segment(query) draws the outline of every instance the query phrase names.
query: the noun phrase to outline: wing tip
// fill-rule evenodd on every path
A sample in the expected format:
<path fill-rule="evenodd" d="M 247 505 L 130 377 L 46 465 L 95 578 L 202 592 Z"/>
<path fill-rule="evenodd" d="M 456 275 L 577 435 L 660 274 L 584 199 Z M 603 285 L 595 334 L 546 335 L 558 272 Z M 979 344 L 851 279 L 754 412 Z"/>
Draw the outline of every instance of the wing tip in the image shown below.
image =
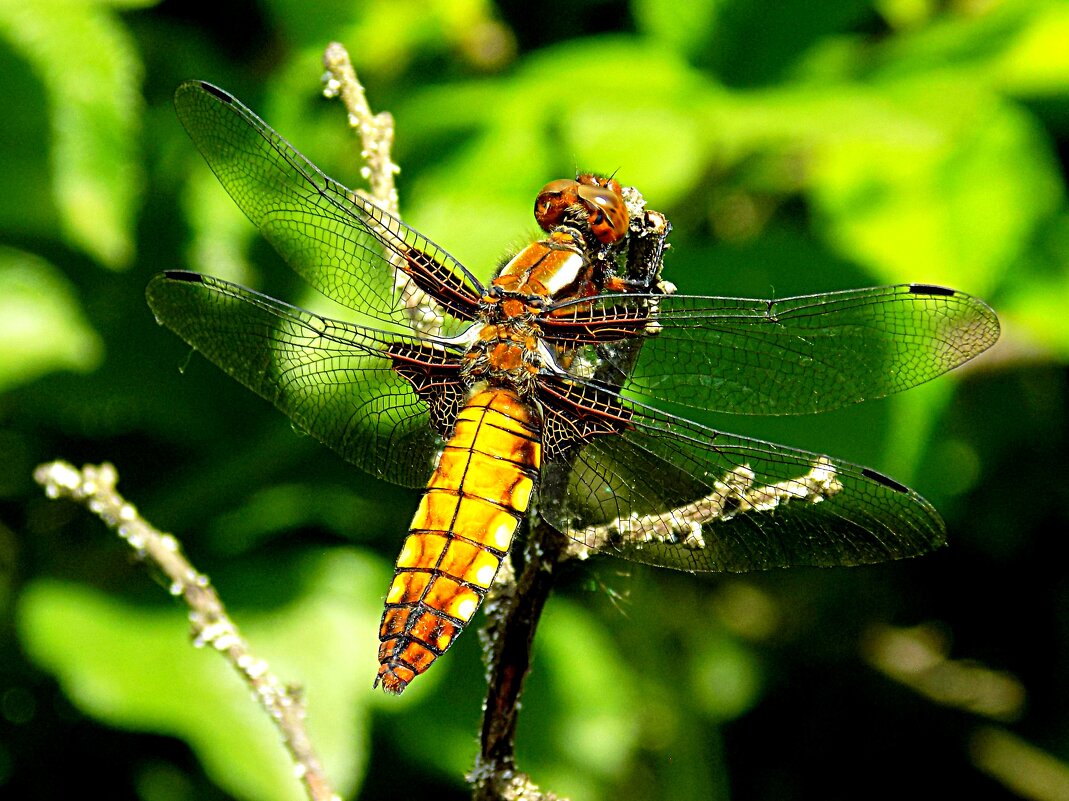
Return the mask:
<path fill-rule="evenodd" d="M 209 82 L 197 79 L 192 79 L 181 82 L 175 91 L 174 97 L 175 103 L 181 111 L 182 105 L 185 101 L 183 96 L 189 94 L 206 94 L 218 101 L 227 105 L 234 105 L 239 103 L 234 96 Z"/>
<path fill-rule="evenodd" d="M 864 468 L 860 471 L 863 476 L 896 492 L 904 494 L 910 494 L 909 488 L 889 477 L 877 471 L 870 468 Z"/>
<path fill-rule="evenodd" d="M 221 101 L 229 104 L 234 102 L 235 98 L 227 92 L 208 82 L 199 80 L 193 82 L 205 91 L 211 94 Z"/>
<path fill-rule="evenodd" d="M 1001 324 L 994 309 L 982 299 L 956 290 L 938 285 L 926 284 L 910 284 L 907 291 L 912 295 L 942 298 L 953 298 L 967 306 L 972 315 L 969 322 L 978 335 L 975 339 L 976 347 L 960 364 L 988 349 L 997 342 L 1001 334 Z"/>
<path fill-rule="evenodd" d="M 956 290 L 938 285 L 926 284 L 909 284 L 909 290 L 910 294 L 938 296 L 939 297 L 952 297 L 958 294 Z"/>
<path fill-rule="evenodd" d="M 160 276 L 168 280 L 193 283 L 204 283 L 204 276 L 195 272 L 180 270 L 169 270 L 161 273 Z"/>

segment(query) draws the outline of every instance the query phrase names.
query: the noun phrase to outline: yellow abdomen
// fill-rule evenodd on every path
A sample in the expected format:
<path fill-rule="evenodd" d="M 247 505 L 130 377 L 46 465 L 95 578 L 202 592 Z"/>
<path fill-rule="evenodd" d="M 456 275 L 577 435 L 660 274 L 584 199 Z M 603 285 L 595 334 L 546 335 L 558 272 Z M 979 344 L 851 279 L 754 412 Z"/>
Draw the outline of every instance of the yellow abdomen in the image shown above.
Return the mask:
<path fill-rule="evenodd" d="M 379 669 L 376 684 L 381 681 L 387 691 L 400 693 L 415 676 L 425 671 L 449 646 L 478 609 L 512 543 L 517 526 L 527 510 L 541 462 L 540 430 L 535 414 L 511 389 L 493 388 L 475 393 L 459 413 L 454 433 L 444 449 L 419 506 L 397 562 L 380 629 Z"/>

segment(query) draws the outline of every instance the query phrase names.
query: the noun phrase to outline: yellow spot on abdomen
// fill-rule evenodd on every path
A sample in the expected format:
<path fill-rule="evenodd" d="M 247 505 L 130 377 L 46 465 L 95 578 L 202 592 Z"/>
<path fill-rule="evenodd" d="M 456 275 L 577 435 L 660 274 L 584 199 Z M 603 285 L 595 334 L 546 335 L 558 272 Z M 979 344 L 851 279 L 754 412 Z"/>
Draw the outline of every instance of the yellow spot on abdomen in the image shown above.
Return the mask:
<path fill-rule="evenodd" d="M 507 551 L 510 547 L 517 523 L 513 518 L 510 517 L 497 525 L 493 530 L 491 540 L 496 548 L 503 551 Z"/>
<path fill-rule="evenodd" d="M 455 604 L 454 616 L 462 620 L 467 621 L 473 616 L 479 604 L 478 599 L 471 597 L 466 597 Z"/>
<path fill-rule="evenodd" d="M 394 578 L 386 599 L 386 604 L 395 604 L 399 602 L 404 593 L 406 585 L 405 574 L 399 572 Z"/>
<path fill-rule="evenodd" d="M 475 583 L 484 587 L 489 587 L 496 575 L 497 569 L 497 565 L 484 565 L 476 571 Z"/>

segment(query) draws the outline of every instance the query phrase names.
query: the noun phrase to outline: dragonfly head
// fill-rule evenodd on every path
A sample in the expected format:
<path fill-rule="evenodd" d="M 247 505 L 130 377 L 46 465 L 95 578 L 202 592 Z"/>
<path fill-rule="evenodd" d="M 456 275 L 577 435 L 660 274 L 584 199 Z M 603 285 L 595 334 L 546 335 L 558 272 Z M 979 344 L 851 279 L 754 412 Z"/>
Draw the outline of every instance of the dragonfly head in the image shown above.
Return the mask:
<path fill-rule="evenodd" d="M 578 219 L 597 240 L 605 244 L 610 244 L 623 238 L 628 231 L 629 221 L 628 210 L 622 195 L 622 186 L 614 179 L 605 179 L 589 174 L 584 174 L 575 179 L 558 179 L 547 184 L 537 196 L 535 204 L 535 218 L 542 229 L 548 232 L 570 220 Z"/>

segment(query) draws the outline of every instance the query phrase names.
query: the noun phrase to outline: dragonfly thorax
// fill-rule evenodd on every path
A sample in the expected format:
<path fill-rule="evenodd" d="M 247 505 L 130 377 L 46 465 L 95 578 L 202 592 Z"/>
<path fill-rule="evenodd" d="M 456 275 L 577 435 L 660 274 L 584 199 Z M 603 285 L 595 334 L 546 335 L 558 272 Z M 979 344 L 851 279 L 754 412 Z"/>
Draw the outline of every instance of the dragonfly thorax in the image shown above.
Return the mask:
<path fill-rule="evenodd" d="M 528 245 L 504 266 L 491 285 L 502 296 L 510 295 L 516 298 L 527 298 L 541 306 L 548 300 L 556 300 L 594 293 L 596 289 L 592 285 L 592 270 L 582 242 L 573 234 L 557 231 L 548 238 Z"/>
<path fill-rule="evenodd" d="M 531 314 L 525 313 L 518 316 L 484 324 L 467 350 L 461 368 L 461 376 L 470 386 L 482 382 L 515 389 L 520 396 L 529 397 L 535 392 L 535 380 L 543 368 L 543 351 L 539 347 L 538 329 L 531 320 Z"/>
<path fill-rule="evenodd" d="M 470 384 L 487 381 L 495 385 L 513 388 L 523 397 L 530 397 L 536 389 L 535 380 L 546 366 L 547 350 L 539 345 L 541 336 L 538 319 L 552 302 L 598 294 L 595 272 L 587 256 L 585 243 L 577 233 L 556 229 L 545 239 L 528 245 L 504 266 L 482 299 L 478 318 L 484 324 L 469 347 L 464 360 L 462 375 Z"/>

